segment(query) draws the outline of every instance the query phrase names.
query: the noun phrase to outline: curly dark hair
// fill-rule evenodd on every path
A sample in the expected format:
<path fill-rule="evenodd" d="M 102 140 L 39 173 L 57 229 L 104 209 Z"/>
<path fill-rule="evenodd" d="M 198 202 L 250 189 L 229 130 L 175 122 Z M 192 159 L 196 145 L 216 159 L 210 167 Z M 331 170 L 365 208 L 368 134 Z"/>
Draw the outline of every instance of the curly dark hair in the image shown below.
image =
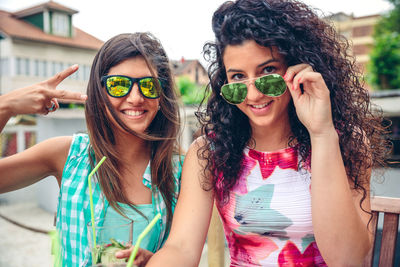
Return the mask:
<path fill-rule="evenodd" d="M 314 11 L 302 2 L 275 0 L 239 0 L 224 2 L 213 15 L 212 26 L 217 41 L 206 43 L 203 49 L 205 59 L 210 62 L 209 71 L 210 84 L 206 87 L 210 93 L 204 110 L 205 98 L 196 114 L 201 124 L 206 141 L 199 151 L 199 155 L 206 163 L 204 175 L 211 173 L 211 178 L 202 183 L 207 190 L 214 189 L 218 200 L 226 201 L 241 172 L 241 164 L 244 147 L 253 145 L 252 132 L 247 116 L 234 105 L 228 104 L 220 95 L 220 89 L 227 81 L 223 58 L 225 48 L 229 45 L 238 45 L 247 40 L 253 40 L 258 44 L 265 47 L 276 47 L 285 60 L 288 66 L 304 63 L 310 64 L 315 71 L 321 73 L 330 92 L 333 121 L 339 136 L 340 147 L 347 174 L 353 185 L 353 189 L 362 191 L 363 196 L 360 206 L 367 195 L 366 186 L 369 181 L 363 178 L 369 168 L 383 165 L 387 148 L 384 137 L 385 129 L 382 125 L 382 112 L 372 112 L 368 89 L 364 89 L 362 76 L 352 56 L 348 54 L 349 42 L 342 36 L 338 35 L 333 27 L 318 17 Z M 287 145 L 292 147 L 297 145 L 301 160 L 299 167 L 307 165 L 311 154 L 310 136 L 304 125 L 298 120 L 292 100 L 288 109 L 292 134 Z"/>

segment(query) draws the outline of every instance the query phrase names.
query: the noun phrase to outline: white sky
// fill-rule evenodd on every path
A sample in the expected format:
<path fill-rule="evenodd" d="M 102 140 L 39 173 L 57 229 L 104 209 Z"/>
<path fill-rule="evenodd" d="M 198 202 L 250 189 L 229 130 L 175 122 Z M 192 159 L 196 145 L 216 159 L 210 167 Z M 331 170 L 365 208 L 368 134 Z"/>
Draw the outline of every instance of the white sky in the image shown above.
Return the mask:
<path fill-rule="evenodd" d="M 171 59 L 179 59 L 183 56 L 187 59 L 202 59 L 201 51 L 205 42 L 213 39 L 213 34 L 211 28 L 211 18 L 214 11 L 224 0 L 107 0 L 54 0 L 59 3 L 79 11 L 73 18 L 73 25 L 104 41 L 119 33 L 142 31 L 149 31 L 159 38 Z M 337 0 L 333 1 L 319 0 L 302 0 L 306 3 L 319 10 L 325 15 L 338 12 L 352 13 L 356 16 L 361 16 L 382 13 L 390 9 L 390 4 L 384 0 Z M 45 0 L 0 0 L 0 8 L 12 12 L 45 2 Z"/>

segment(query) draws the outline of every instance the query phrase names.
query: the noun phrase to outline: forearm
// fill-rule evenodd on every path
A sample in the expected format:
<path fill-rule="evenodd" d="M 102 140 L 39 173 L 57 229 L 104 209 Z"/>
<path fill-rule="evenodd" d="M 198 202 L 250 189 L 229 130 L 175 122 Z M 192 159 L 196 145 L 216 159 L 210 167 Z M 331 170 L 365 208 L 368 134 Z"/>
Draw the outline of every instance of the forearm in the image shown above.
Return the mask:
<path fill-rule="evenodd" d="M 370 247 L 370 242 L 368 230 L 365 221 L 362 220 L 359 210 L 354 200 L 353 193 L 350 187 L 340 151 L 337 132 L 333 131 L 325 136 L 311 137 L 312 153 L 311 165 L 312 171 L 312 211 L 314 232 L 317 243 L 322 255 L 329 266 L 335 266 L 345 264 L 350 266 L 358 264 L 363 260 Z"/>
<path fill-rule="evenodd" d="M 189 267 L 193 266 L 194 267 L 198 265 L 200 259 L 195 259 L 195 257 L 192 257 L 190 251 L 185 251 L 181 248 L 177 246 L 167 244 L 155 254 L 152 257 L 146 265 L 148 267 L 155 267 L 162 266 L 166 267 L 185 266 Z"/>

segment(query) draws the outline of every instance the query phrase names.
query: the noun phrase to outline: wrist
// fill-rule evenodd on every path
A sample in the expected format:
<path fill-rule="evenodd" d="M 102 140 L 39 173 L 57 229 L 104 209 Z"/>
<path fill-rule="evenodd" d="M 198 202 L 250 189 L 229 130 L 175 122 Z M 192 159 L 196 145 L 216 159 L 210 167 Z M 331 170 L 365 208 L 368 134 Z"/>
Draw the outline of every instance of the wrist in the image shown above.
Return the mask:
<path fill-rule="evenodd" d="M 7 95 L 0 95 L 0 112 L 1 116 L 6 116 L 11 117 L 15 115 L 14 113 L 13 115 L 12 109 L 10 103 L 11 102 L 7 99 L 6 98 Z"/>
<path fill-rule="evenodd" d="M 334 127 L 332 127 L 332 128 L 325 131 L 322 131 L 318 133 L 310 133 L 310 139 L 311 143 L 319 142 L 338 141 L 339 139 L 338 133 Z"/>

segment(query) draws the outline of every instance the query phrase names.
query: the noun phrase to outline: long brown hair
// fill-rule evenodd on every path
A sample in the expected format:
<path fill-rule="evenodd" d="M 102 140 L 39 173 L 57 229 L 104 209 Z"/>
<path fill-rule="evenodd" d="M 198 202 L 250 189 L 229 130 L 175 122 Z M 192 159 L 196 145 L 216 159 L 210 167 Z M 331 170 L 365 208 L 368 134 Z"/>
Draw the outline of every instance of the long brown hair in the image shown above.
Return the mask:
<path fill-rule="evenodd" d="M 88 131 L 90 139 L 90 153 L 97 162 L 106 155 L 106 160 L 98 171 L 98 178 L 102 191 L 112 207 L 123 215 L 123 211 L 117 202 L 127 203 L 135 209 L 134 203 L 130 203 L 123 192 L 121 182 L 118 177 L 121 177 L 120 168 L 121 164 L 118 153 L 115 147 L 116 143 L 112 119 L 116 121 L 124 130 L 149 142 L 151 149 L 151 166 L 152 190 L 160 190 L 167 207 L 167 230 L 172 219 L 172 202 L 174 198 L 174 168 L 172 160 L 174 155 L 179 151 L 178 138 L 180 126 L 179 106 L 168 58 L 160 42 L 150 33 L 136 33 L 132 34 L 120 34 L 107 41 L 98 52 L 94 59 L 87 89 L 88 100 L 86 101 L 85 110 Z M 101 77 L 108 74 L 110 68 L 129 58 L 142 56 L 151 70 L 155 70 L 162 84 L 160 100 L 160 109 L 144 135 L 137 133 L 127 127 L 118 116 L 110 102 L 101 82 Z M 108 110 L 113 118 L 108 117 L 107 112 Z M 95 163 L 90 156 L 92 167 Z"/>

